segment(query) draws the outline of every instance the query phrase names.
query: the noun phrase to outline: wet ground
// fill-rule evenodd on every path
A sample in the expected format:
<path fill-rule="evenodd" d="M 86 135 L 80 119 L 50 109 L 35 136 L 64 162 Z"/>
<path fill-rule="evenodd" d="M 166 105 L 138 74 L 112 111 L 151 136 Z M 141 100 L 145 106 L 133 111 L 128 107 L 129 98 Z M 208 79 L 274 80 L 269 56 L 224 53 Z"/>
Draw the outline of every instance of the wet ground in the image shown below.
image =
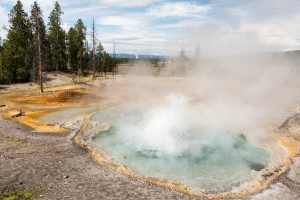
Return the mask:
<path fill-rule="evenodd" d="M 40 192 L 36 199 L 204 199 L 193 196 L 141 180 L 136 180 L 104 166 L 99 165 L 85 149 L 80 147 L 71 140 L 74 133 L 52 133 L 43 131 L 37 132 L 26 128 L 15 122 L 0 117 L 0 190 L 4 194 L 12 190 L 19 191 L 32 189 Z M 268 188 L 255 195 L 245 197 L 246 200 L 255 199 L 266 199 L 270 200 L 277 199 L 300 199 L 300 158 L 298 150 L 298 155 L 292 159 L 292 163 L 286 172 L 276 178 Z M 68 102 L 60 102 L 65 105 L 58 104 L 46 107 L 41 104 L 37 104 L 33 107 L 22 100 L 21 104 L 27 108 L 26 113 L 43 111 L 45 109 L 54 110 L 69 106 Z M 8 94 L 0 100 L 5 100 L 6 107 L 2 108 L 4 115 L 17 108 L 20 104 L 19 100 L 9 101 L 11 94 Z M 299 124 L 292 127 L 294 129 L 292 136 L 299 136 Z M 125 99 L 131 102 L 129 94 Z M 83 104 L 79 100 L 78 105 Z M 102 103 L 105 101 L 101 101 L 97 103 Z M 113 101 L 118 102 L 114 98 Z M 33 100 L 37 100 L 30 97 Z"/>
<path fill-rule="evenodd" d="M 118 173 L 111 169 L 99 165 L 93 159 L 85 150 L 77 146 L 68 138 L 68 134 L 36 133 L 12 122 L 0 119 L 0 136 L 0 169 L 0 188 L 20 190 L 30 189 L 42 191 L 38 199 L 144 199 L 150 198 L 159 199 L 190 199 L 192 198 L 188 195 L 142 181 L 136 181 Z M 13 139 L 4 136 L 12 137 Z"/>
<path fill-rule="evenodd" d="M 83 149 L 79 147 L 70 140 L 67 134 L 37 133 L 27 129 L 13 122 L 0 118 L 0 178 L 0 187 L 4 192 L 12 188 L 18 191 L 31 189 L 40 191 L 42 193 L 36 199 L 204 199 L 192 196 L 176 191 L 140 180 L 135 180 L 106 167 L 102 166 L 95 162 L 91 156 Z M 300 156 L 293 158 L 293 163 L 287 172 L 282 175 L 267 189 L 258 194 L 245 198 L 246 199 L 268 199 L 272 200 L 277 199 L 300 199 Z"/>

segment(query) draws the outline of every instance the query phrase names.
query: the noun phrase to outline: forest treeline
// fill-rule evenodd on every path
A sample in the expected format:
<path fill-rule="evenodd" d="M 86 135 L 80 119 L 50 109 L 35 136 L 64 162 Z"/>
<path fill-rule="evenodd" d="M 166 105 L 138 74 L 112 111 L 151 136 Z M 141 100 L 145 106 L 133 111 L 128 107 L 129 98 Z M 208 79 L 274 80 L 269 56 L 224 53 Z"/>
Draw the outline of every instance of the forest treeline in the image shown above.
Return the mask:
<path fill-rule="evenodd" d="M 93 73 L 94 77 L 96 72 L 105 72 L 113 71 L 115 64 L 114 60 L 104 49 L 101 42 L 96 42 L 95 36 L 94 21 L 93 24 L 92 43 L 90 47 L 87 38 L 87 29 L 82 20 L 78 19 L 74 27 L 69 28 L 67 32 L 62 28 L 62 18 L 63 12 L 59 3 L 55 2 L 54 8 L 48 17 L 49 21 L 46 25 L 43 19 L 43 12 L 36 0 L 32 6 L 30 13 L 26 13 L 23 8 L 23 4 L 18 0 L 9 13 L 9 26 L 7 30 L 6 40 L 0 41 L 0 84 L 34 81 L 40 81 L 42 84 L 43 73 L 49 71 L 62 71 L 76 73 Z"/>

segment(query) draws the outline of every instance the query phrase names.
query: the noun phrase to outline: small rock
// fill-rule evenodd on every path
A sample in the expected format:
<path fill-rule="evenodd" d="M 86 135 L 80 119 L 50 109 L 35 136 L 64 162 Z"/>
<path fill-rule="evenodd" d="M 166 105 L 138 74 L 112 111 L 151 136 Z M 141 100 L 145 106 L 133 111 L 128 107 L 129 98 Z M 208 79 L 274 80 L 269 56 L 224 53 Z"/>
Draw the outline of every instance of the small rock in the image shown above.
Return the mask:
<path fill-rule="evenodd" d="M 62 177 L 65 179 L 70 178 L 68 177 L 70 176 L 66 175 Z"/>

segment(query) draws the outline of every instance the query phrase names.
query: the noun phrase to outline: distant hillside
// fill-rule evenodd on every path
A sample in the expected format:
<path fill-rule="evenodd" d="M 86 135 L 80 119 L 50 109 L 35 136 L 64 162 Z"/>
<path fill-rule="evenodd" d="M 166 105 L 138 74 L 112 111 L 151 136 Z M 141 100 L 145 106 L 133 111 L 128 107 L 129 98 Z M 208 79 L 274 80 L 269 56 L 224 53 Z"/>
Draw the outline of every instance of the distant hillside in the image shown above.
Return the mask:
<path fill-rule="evenodd" d="M 300 57 L 300 50 L 294 50 L 292 51 L 285 51 L 283 52 L 285 55 L 294 56 Z"/>
<path fill-rule="evenodd" d="M 165 56 L 160 55 L 137 55 L 137 56 L 133 54 L 116 54 L 116 58 L 136 58 L 138 56 L 138 58 L 144 59 L 147 58 L 159 58 L 157 59 L 161 58 L 165 58 Z M 112 53 L 108 54 L 113 57 L 113 54 Z"/>

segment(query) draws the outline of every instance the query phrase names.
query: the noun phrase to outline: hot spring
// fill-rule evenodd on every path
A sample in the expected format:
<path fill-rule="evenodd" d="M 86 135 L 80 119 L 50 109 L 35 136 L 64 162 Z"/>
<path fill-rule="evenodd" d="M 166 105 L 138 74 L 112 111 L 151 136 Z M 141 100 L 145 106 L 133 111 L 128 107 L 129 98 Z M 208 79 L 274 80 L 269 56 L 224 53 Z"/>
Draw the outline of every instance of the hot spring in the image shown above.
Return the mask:
<path fill-rule="evenodd" d="M 186 97 L 181 95 L 169 95 L 166 100 L 158 104 L 146 104 L 122 107 L 94 114 L 91 119 L 101 122 L 109 124 L 110 128 L 97 134 L 93 139 L 93 145 L 107 153 L 113 160 L 113 162 L 127 166 L 132 169 L 135 173 L 145 176 L 155 177 L 175 181 L 196 189 L 202 192 L 209 193 L 227 192 L 248 182 L 253 180 L 255 172 L 262 170 L 269 164 L 270 156 L 266 150 L 249 142 L 243 133 L 238 133 L 218 128 L 211 123 L 208 123 L 198 106 L 190 103 Z"/>

